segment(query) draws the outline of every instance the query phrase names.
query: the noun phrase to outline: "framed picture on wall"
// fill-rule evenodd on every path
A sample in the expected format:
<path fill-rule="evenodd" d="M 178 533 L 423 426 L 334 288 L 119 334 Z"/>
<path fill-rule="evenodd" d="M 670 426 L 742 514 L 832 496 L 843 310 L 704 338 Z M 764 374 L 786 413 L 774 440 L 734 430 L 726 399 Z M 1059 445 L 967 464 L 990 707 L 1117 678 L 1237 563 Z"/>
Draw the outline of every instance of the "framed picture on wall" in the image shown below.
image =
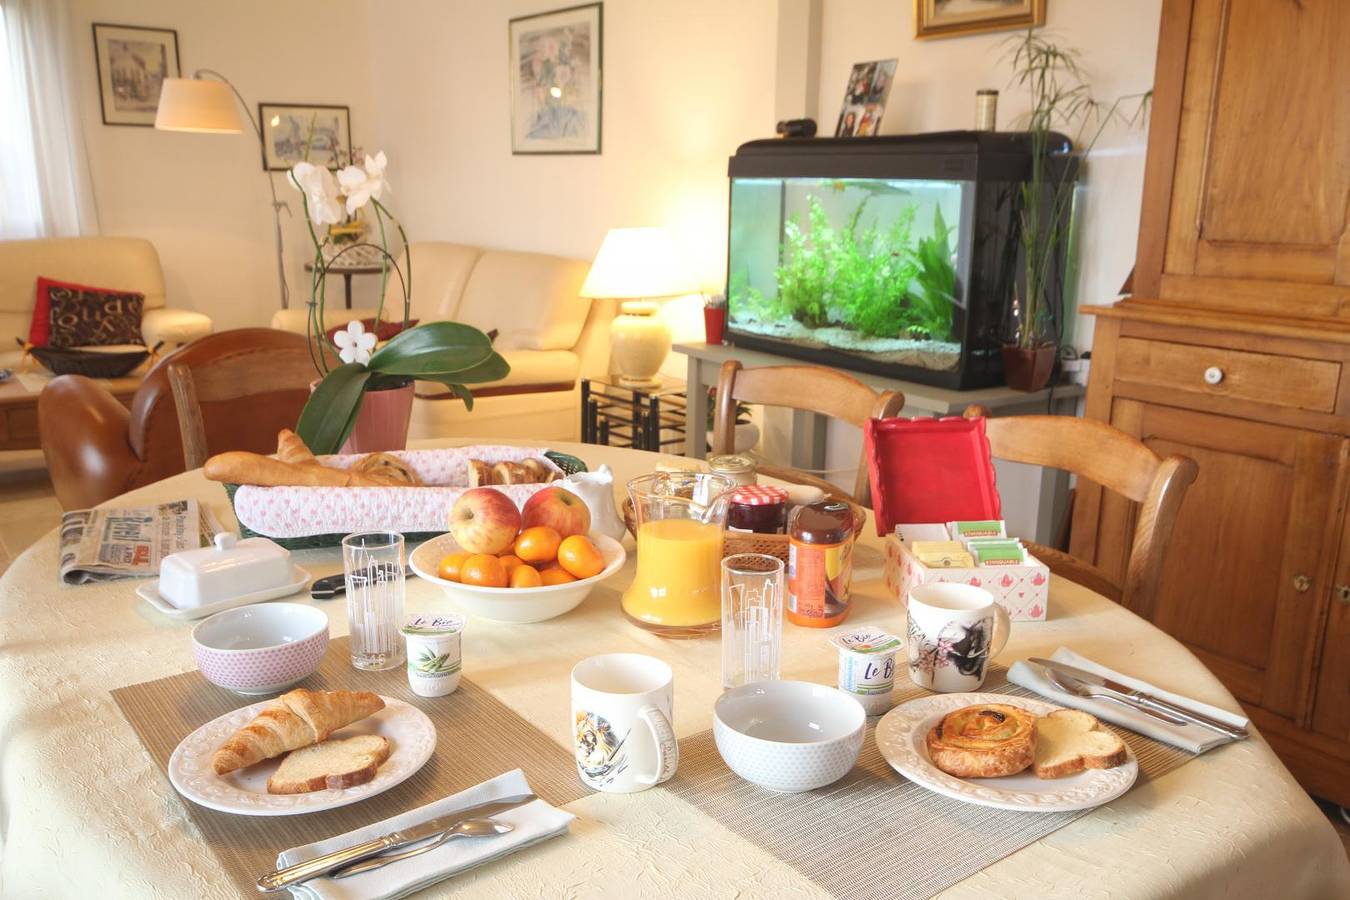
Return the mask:
<path fill-rule="evenodd" d="M 259 119 L 263 137 L 263 167 L 269 171 L 290 170 L 297 162 L 306 161 L 334 170 L 349 162 L 352 148 L 349 107 L 339 105 L 259 103 Z"/>
<path fill-rule="evenodd" d="M 105 125 L 120 125 L 153 127 L 163 82 L 167 78 L 179 78 L 181 70 L 176 30 L 102 23 L 92 23 L 97 75 L 99 83 L 102 120 Z"/>
<path fill-rule="evenodd" d="M 511 144 L 513 154 L 599 154 L 601 150 L 602 3 L 595 3 L 510 20 L 508 29 L 512 123 Z"/>
<path fill-rule="evenodd" d="M 915 36 L 920 39 L 948 37 L 1044 25 L 1047 0 L 915 0 Z"/>

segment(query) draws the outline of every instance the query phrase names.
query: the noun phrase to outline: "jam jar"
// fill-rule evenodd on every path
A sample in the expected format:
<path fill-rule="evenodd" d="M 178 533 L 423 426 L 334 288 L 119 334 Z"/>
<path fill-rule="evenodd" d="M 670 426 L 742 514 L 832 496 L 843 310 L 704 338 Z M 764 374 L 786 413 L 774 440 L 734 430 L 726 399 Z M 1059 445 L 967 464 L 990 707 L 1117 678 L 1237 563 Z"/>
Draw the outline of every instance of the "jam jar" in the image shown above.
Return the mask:
<path fill-rule="evenodd" d="M 850 610 L 849 591 L 854 533 L 854 513 L 851 505 L 842 501 L 829 499 L 795 508 L 788 522 L 789 548 L 786 615 L 794 624 L 810 627 L 832 627 L 844 621 Z"/>
<path fill-rule="evenodd" d="M 726 530 L 764 534 L 783 534 L 785 529 L 788 492 L 784 488 L 765 485 L 754 485 L 737 488 L 731 495 Z"/>

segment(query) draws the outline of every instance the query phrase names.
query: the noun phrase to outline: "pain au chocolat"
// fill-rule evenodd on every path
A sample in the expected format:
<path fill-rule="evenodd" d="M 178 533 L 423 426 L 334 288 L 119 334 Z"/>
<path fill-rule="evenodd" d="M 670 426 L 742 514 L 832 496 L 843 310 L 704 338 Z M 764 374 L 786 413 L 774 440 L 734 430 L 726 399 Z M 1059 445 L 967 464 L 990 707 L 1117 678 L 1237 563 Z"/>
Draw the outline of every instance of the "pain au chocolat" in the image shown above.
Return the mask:
<path fill-rule="evenodd" d="M 941 770 L 957 777 L 970 778 L 998 777 L 1016 774 L 1028 768 L 1034 762 L 1036 716 L 1026 710 L 1004 704 L 980 704 L 961 708 L 946 715 L 927 733 L 926 742 L 931 761 Z"/>

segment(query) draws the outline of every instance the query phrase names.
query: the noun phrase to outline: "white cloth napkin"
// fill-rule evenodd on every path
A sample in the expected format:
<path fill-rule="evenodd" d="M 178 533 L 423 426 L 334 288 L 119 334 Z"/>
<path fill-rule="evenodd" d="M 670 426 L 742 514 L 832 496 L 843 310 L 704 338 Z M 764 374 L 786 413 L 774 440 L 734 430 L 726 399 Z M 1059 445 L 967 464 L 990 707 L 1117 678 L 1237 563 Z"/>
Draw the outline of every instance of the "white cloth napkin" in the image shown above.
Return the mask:
<path fill-rule="evenodd" d="M 1033 691 L 1059 704 L 1085 711 L 1102 719 L 1160 741 L 1197 754 L 1234 740 L 1207 728 L 1194 724 L 1172 725 L 1142 712 L 1136 712 L 1118 703 L 1078 697 L 1061 691 L 1050 682 L 1042 667 L 1025 661 L 1018 661 L 1009 669 L 1008 680 Z M 1086 670 L 1231 725 L 1246 728 L 1250 721 L 1243 716 L 1175 694 L 1102 666 L 1061 646 L 1050 659 Z"/>
<path fill-rule="evenodd" d="M 391 900 L 412 894 L 434 883 L 567 831 L 574 816 L 541 800 L 492 816 L 514 826 L 512 832 L 491 838 L 453 838 L 436 849 L 368 872 L 341 879 L 318 878 L 290 887 L 292 896 L 301 900 Z M 486 802 L 532 792 L 522 771 L 517 769 L 449 797 L 374 824 L 325 840 L 281 852 L 276 860 L 278 869 L 430 819 Z"/>

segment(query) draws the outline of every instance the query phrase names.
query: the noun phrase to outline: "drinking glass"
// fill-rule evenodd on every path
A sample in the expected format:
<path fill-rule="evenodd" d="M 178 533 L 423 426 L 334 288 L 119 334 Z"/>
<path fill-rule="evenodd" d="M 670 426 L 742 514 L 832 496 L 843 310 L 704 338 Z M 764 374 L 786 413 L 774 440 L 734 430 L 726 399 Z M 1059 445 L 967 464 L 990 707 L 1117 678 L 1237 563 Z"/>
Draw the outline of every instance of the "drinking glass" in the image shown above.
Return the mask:
<path fill-rule="evenodd" d="M 722 561 L 722 681 L 725 689 L 757 681 L 779 679 L 783 620 L 784 588 L 784 562 L 776 556 L 746 553 L 729 556 Z"/>
<path fill-rule="evenodd" d="M 400 629 L 402 625 L 405 593 L 404 538 L 399 532 L 377 531 L 347 535 L 342 541 L 352 665 L 358 669 L 381 670 L 396 668 L 404 662 L 404 642 Z"/>

